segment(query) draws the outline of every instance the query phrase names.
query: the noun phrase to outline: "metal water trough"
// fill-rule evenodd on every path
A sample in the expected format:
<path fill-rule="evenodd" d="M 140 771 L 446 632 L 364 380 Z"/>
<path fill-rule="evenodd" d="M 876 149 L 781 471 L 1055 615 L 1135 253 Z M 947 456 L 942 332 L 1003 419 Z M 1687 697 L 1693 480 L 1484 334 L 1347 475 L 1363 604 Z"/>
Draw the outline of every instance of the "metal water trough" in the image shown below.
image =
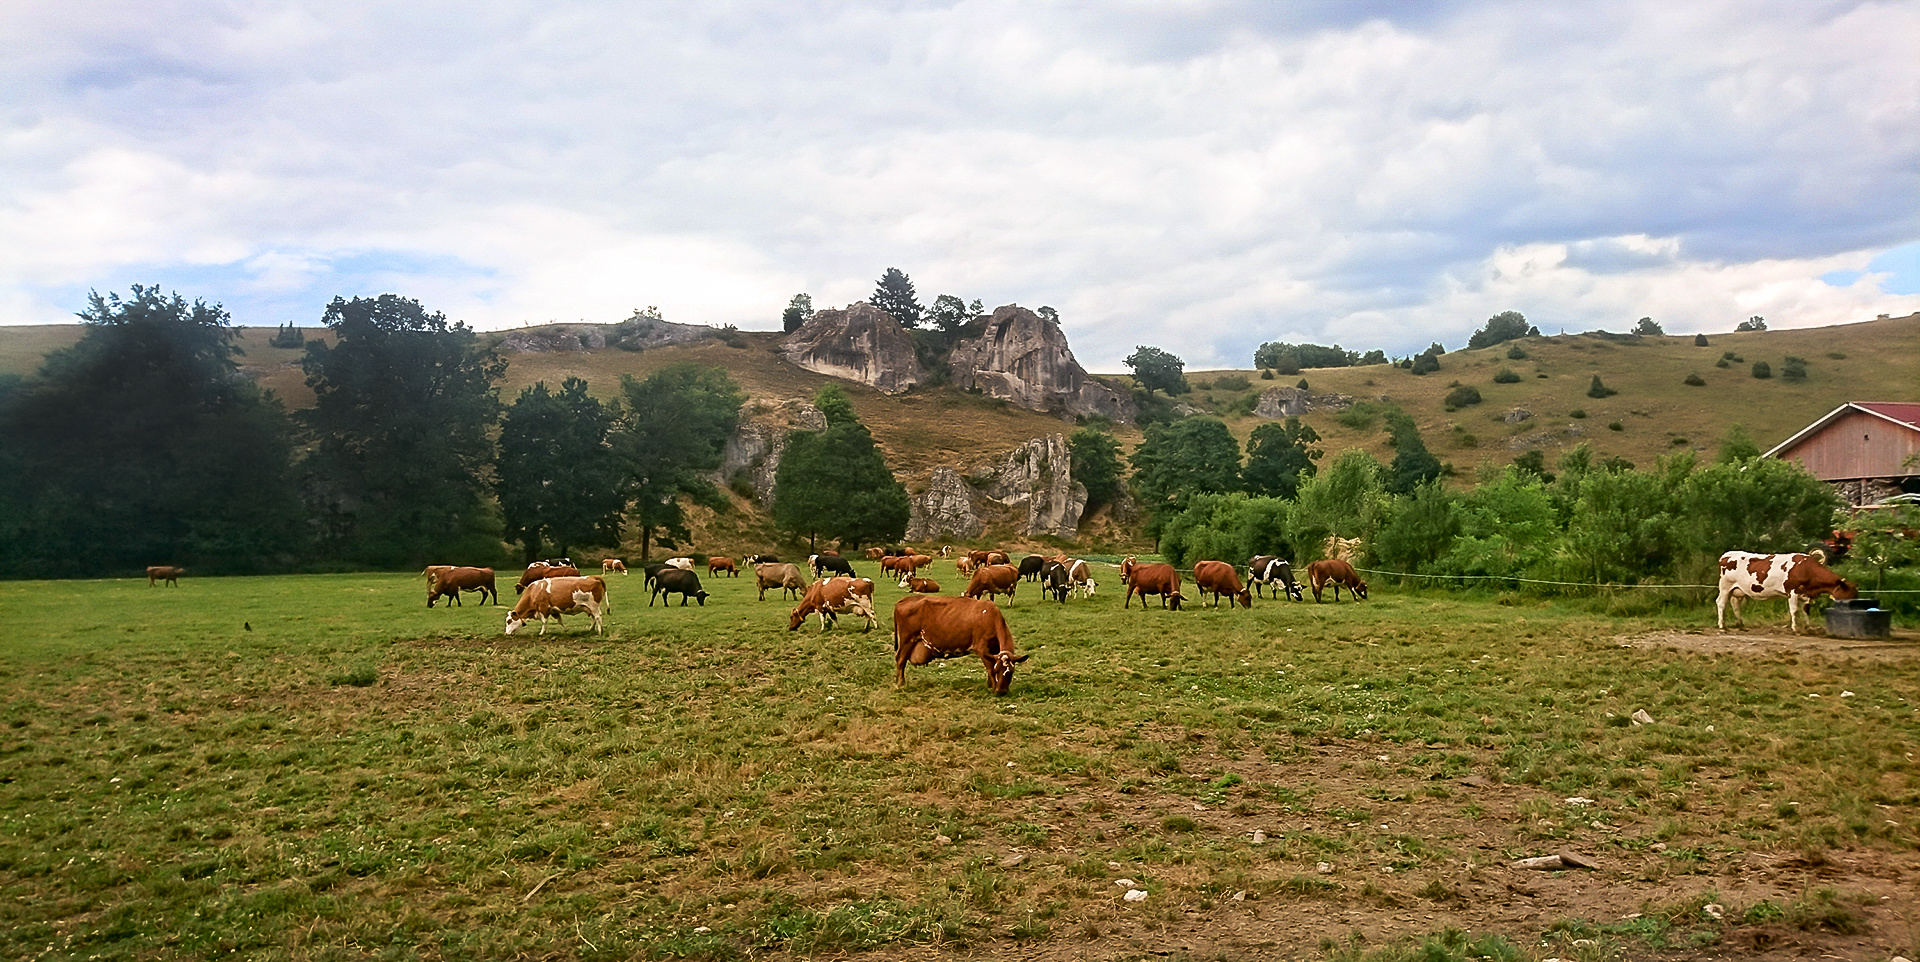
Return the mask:
<path fill-rule="evenodd" d="M 1891 633 L 1891 611 L 1879 608 L 1877 598 L 1857 598 L 1850 600 L 1834 602 L 1825 612 L 1825 625 L 1829 636 L 1844 638 L 1870 639 L 1889 638 Z"/>

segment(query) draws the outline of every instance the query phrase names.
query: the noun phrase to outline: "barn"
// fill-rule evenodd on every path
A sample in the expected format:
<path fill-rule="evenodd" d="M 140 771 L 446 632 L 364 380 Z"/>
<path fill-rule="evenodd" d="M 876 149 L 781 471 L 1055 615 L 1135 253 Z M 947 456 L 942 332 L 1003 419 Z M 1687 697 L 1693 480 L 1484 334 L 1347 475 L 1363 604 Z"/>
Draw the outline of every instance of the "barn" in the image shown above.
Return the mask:
<path fill-rule="evenodd" d="M 1920 492 L 1920 403 L 1896 402 L 1847 402 L 1765 453 L 1769 457 L 1797 460 L 1813 475 L 1833 485 L 1850 506 L 1865 506 L 1896 494 Z"/>

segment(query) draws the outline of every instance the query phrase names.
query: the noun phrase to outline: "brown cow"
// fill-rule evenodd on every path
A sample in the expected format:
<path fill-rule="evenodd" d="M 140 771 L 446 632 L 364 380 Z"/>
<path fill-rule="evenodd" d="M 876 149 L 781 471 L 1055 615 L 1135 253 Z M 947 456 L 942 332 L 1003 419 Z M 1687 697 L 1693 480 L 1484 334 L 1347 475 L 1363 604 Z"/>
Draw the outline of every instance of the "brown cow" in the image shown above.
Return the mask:
<path fill-rule="evenodd" d="M 185 568 L 169 566 L 148 566 L 146 570 L 150 587 L 158 582 L 162 582 L 178 587 L 178 580 L 185 572 Z"/>
<path fill-rule="evenodd" d="M 728 573 L 730 577 L 737 577 L 739 573 L 737 565 L 733 559 L 723 556 L 709 557 L 708 566 L 710 576 L 723 572 Z"/>
<path fill-rule="evenodd" d="M 780 588 L 797 599 L 809 583 L 797 566 L 791 563 L 755 565 L 756 578 L 759 600 L 764 600 L 765 591 L 769 588 Z"/>
<path fill-rule="evenodd" d="M 622 559 L 608 558 L 601 562 L 603 571 L 603 575 L 617 572 L 623 576 L 627 574 L 627 569 Z"/>
<path fill-rule="evenodd" d="M 1716 605 L 1719 628 L 1723 630 L 1726 608 L 1730 600 L 1739 626 L 1745 628 L 1741 608 L 1745 599 L 1787 598 L 1791 631 L 1798 634 L 1797 615 L 1800 608 L 1808 605 L 1820 595 L 1830 593 L 1835 600 L 1848 600 L 1858 597 L 1857 587 L 1839 577 L 1810 554 L 1762 554 L 1728 551 L 1719 558 L 1719 584 Z"/>
<path fill-rule="evenodd" d="M 870 560 L 882 560 L 886 555 L 886 548 L 877 547 L 869 547 L 865 549 L 865 555 Z"/>
<path fill-rule="evenodd" d="M 1020 579 L 1018 569 L 1004 563 L 977 568 L 973 573 L 967 587 L 963 592 L 964 597 L 978 599 L 984 594 L 995 596 L 1004 593 L 1011 599 L 1015 596 L 1015 592 Z"/>
<path fill-rule="evenodd" d="M 522 593 L 529 584 L 549 577 L 578 577 L 581 573 L 577 568 L 566 566 L 557 566 L 544 562 L 535 562 L 528 565 L 515 587 L 516 594 Z"/>
<path fill-rule="evenodd" d="M 979 564 L 970 557 L 962 557 L 955 560 L 955 568 L 962 577 L 969 577 Z"/>
<path fill-rule="evenodd" d="M 988 559 L 991 552 L 987 550 L 970 550 L 967 554 L 966 558 L 976 567 L 989 563 Z"/>
<path fill-rule="evenodd" d="M 483 603 L 487 603 L 490 595 L 494 604 L 499 603 L 494 568 L 449 567 L 439 573 L 428 589 L 427 607 L 432 608 L 439 597 L 446 597 L 461 605 L 460 591 L 477 591 L 481 593 Z"/>
<path fill-rule="evenodd" d="M 1007 552 L 999 550 L 991 550 L 986 553 L 986 557 L 984 563 L 988 565 L 1007 565 L 1011 563 L 1010 555 Z"/>
<path fill-rule="evenodd" d="M 422 572 L 425 577 L 429 588 L 433 585 L 440 575 L 450 571 L 457 566 L 451 565 L 428 565 Z"/>
<path fill-rule="evenodd" d="M 1016 654 L 1013 640 L 1003 614 L 993 602 L 959 597 L 913 594 L 896 602 L 893 617 L 893 639 L 896 661 L 896 686 L 904 685 L 906 665 L 924 665 L 930 661 L 973 653 L 980 657 L 987 672 L 990 691 L 996 695 L 1007 695 L 1016 664 L 1026 661 L 1029 656 Z"/>
<path fill-rule="evenodd" d="M 1121 568 L 1123 581 L 1127 586 L 1127 596 L 1122 608 L 1130 607 L 1131 598 L 1137 593 L 1142 598 L 1144 611 L 1146 596 L 1154 594 L 1161 595 L 1163 608 L 1178 611 L 1185 597 L 1180 592 L 1180 579 L 1178 571 L 1171 565 L 1163 563 L 1142 564 L 1130 556 L 1123 560 Z"/>
<path fill-rule="evenodd" d="M 1193 574 L 1200 594 L 1203 598 L 1210 592 L 1213 596 L 1213 606 L 1217 608 L 1223 595 L 1228 598 L 1229 608 L 1237 601 L 1246 608 L 1252 608 L 1252 592 L 1242 585 L 1235 566 L 1218 560 L 1205 560 L 1196 563 Z"/>
<path fill-rule="evenodd" d="M 820 621 L 820 630 L 824 633 L 830 622 L 837 623 L 837 614 L 857 614 L 867 622 L 867 631 L 877 626 L 871 592 L 873 585 L 871 579 L 853 579 L 842 577 L 820 579 L 808 587 L 800 605 L 791 611 L 789 630 L 797 630 L 809 614 L 818 614 Z M 865 582 L 864 587 L 855 583 Z"/>
<path fill-rule="evenodd" d="M 1332 584 L 1336 602 L 1338 603 L 1341 585 L 1347 586 L 1355 601 L 1367 599 L 1367 583 L 1362 580 L 1349 562 L 1335 559 L 1311 562 L 1308 567 L 1308 580 L 1317 604 L 1322 601 L 1323 588 L 1328 584 Z"/>
<path fill-rule="evenodd" d="M 544 635 L 547 618 L 559 619 L 559 615 L 586 612 L 592 619 L 594 633 L 603 633 L 602 617 L 611 610 L 606 599 L 606 585 L 603 577 L 560 576 L 533 581 L 523 592 L 506 618 L 505 633 L 512 634 L 531 619 L 538 618 L 542 624 L 540 634 Z"/>
<path fill-rule="evenodd" d="M 910 593 L 918 593 L 937 594 L 942 590 L 940 584 L 931 579 L 916 577 L 909 577 L 906 586 Z"/>

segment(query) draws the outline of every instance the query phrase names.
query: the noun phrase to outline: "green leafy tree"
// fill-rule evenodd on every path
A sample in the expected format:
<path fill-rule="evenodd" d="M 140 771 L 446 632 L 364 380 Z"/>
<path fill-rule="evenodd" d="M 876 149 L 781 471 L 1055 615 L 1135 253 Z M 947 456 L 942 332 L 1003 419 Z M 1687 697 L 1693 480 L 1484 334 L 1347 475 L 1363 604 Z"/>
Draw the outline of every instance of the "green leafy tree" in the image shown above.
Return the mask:
<path fill-rule="evenodd" d="M 1755 457 L 1720 462 L 1688 473 L 1680 502 L 1684 509 L 1678 527 L 1686 534 L 1681 547 L 1694 553 L 1682 559 L 1705 575 L 1708 564 L 1728 549 L 1762 552 L 1796 551 L 1828 533 L 1833 512 L 1843 504 L 1830 486 L 1809 474 L 1797 461 Z"/>
<path fill-rule="evenodd" d="M 1285 342 L 1268 342 L 1260 345 L 1254 353 L 1254 368 L 1273 368 L 1283 374 L 1294 374 L 1305 368 L 1323 368 L 1352 366 L 1361 362 L 1360 354 L 1342 348 L 1337 344 L 1330 347 L 1310 343 L 1292 344 Z"/>
<path fill-rule="evenodd" d="M 950 336 L 955 334 L 972 319 L 975 312 L 969 309 L 964 301 L 956 295 L 943 294 L 936 297 L 928 314 L 938 332 Z"/>
<path fill-rule="evenodd" d="M 1392 499 L 1384 521 L 1374 538 L 1372 553 L 1379 562 L 1390 570 L 1418 574 L 1437 567 L 1457 536 L 1460 529 L 1458 498 L 1436 480 L 1418 486 L 1407 496 Z"/>
<path fill-rule="evenodd" d="M 1137 346 L 1135 352 L 1124 361 L 1133 372 L 1134 379 L 1149 395 L 1156 389 L 1169 396 L 1188 393 L 1190 389 L 1184 376 L 1184 361 L 1178 357 L 1157 347 Z"/>
<path fill-rule="evenodd" d="M 820 432 L 791 431 L 775 479 L 773 514 L 776 523 L 795 537 L 804 537 L 814 549 L 824 537 L 849 546 L 898 540 L 903 535 L 911 513 L 906 488 L 890 472 L 878 447 L 837 386 L 827 385 L 816 394 L 815 403 L 826 416 L 827 426 Z"/>
<path fill-rule="evenodd" d="M 1317 462 L 1325 453 L 1315 445 L 1322 439 L 1315 430 L 1295 417 L 1288 417 L 1284 423 L 1264 423 L 1255 428 L 1249 439 L 1243 482 L 1249 493 L 1293 500 L 1303 479 L 1312 477 L 1317 471 Z"/>
<path fill-rule="evenodd" d="M 782 315 L 783 331 L 789 333 L 795 331 L 813 317 L 815 311 L 810 296 L 804 292 L 793 296 Z"/>
<path fill-rule="evenodd" d="M 640 534 L 642 560 L 649 558 L 653 541 L 671 550 L 690 538 L 682 498 L 718 508 L 726 503 L 724 496 L 706 475 L 722 466 L 724 446 L 735 431 L 745 396 L 722 368 L 682 363 L 667 366 L 641 381 L 627 374 L 621 379 L 625 413 L 613 435 L 613 447 L 632 505 L 630 516 Z"/>
<path fill-rule="evenodd" d="M 924 308 L 919 302 L 912 282 L 905 273 L 896 268 L 888 268 L 878 282 L 875 290 L 868 302 L 892 316 L 907 328 L 916 328 L 921 324 Z"/>
<path fill-rule="evenodd" d="M 1424 375 L 1440 369 L 1440 365 L 1437 354 L 1430 351 L 1416 356 L 1412 361 L 1410 369 L 1413 374 Z"/>
<path fill-rule="evenodd" d="M 1133 483 L 1151 517 L 1150 529 L 1157 535 L 1159 523 L 1184 510 L 1189 499 L 1196 494 L 1229 492 L 1240 488 L 1240 448 L 1222 420 L 1212 418 L 1193 417 L 1166 424 L 1148 425 L 1141 443 L 1130 458 L 1133 466 Z"/>
<path fill-rule="evenodd" d="M 346 560 L 385 566 L 416 565 L 498 552 L 498 521 L 486 496 L 495 456 L 491 433 L 501 411 L 495 387 L 507 364 L 462 323 L 449 324 L 442 313 L 428 313 L 417 301 L 386 293 L 376 298 L 333 299 L 323 317 L 336 342 L 309 341 L 302 365 L 316 405 L 301 415 L 315 442 L 306 466 L 327 553 Z"/>
<path fill-rule="evenodd" d="M 1461 575 L 1523 576 L 1535 571 L 1561 546 L 1560 524 L 1552 501 L 1538 473 L 1511 465 L 1494 482 L 1482 485 L 1462 497 L 1459 502 L 1460 530 L 1434 570 Z"/>
<path fill-rule="evenodd" d="M 1716 463 L 1736 463 L 1758 458 L 1763 452 L 1742 424 L 1735 423 L 1721 441 L 1716 458 Z"/>
<path fill-rule="evenodd" d="M 1523 337 L 1538 336 L 1538 328 L 1529 325 L 1524 315 L 1516 311 L 1505 311 L 1491 317 L 1483 327 L 1471 335 L 1467 347 L 1471 349 L 1487 347 Z"/>
<path fill-rule="evenodd" d="M 1175 566 L 1185 568 L 1200 560 L 1222 560 L 1241 566 L 1258 553 L 1290 558 L 1294 555 L 1291 540 L 1291 505 L 1279 499 L 1234 492 L 1221 494 L 1194 494 L 1186 509 L 1168 518 L 1158 541 L 1159 551 Z"/>
<path fill-rule="evenodd" d="M 496 488 L 508 540 L 522 542 L 527 563 L 555 554 L 565 556 L 571 546 L 617 546 L 627 499 L 623 474 L 610 442 L 618 411 L 589 396 L 585 380 L 569 376 L 557 392 L 550 392 L 541 381 L 523 391 L 502 419 Z"/>
<path fill-rule="evenodd" d="M 1687 509 L 1682 490 L 1693 466 L 1691 457 L 1683 455 L 1662 459 L 1659 468 L 1652 472 L 1601 469 L 1584 472 L 1566 530 L 1566 544 L 1577 566 L 1565 573 L 1600 583 L 1634 583 L 1671 576 L 1683 551 L 1683 514 Z"/>
<path fill-rule="evenodd" d="M 1736 325 L 1735 332 L 1758 332 L 1768 330 L 1764 317 L 1756 315 Z"/>
<path fill-rule="evenodd" d="M 1636 335 L 1649 336 L 1662 336 L 1664 332 L 1660 325 L 1650 317 L 1641 317 L 1631 332 Z"/>
<path fill-rule="evenodd" d="M 244 571 L 290 564 L 298 552 L 299 505 L 291 471 L 292 427 L 277 399 L 237 375 L 236 348 L 228 314 L 220 305 L 163 296 L 157 287 L 133 286 L 131 298 L 90 293 L 80 341 L 48 355 L 34 378 L 12 380 L 0 394 L 0 569 L 23 575 L 94 573 L 160 564 L 184 564 L 206 570 Z"/>
<path fill-rule="evenodd" d="M 1304 552 L 1298 561 L 1308 560 L 1307 552 L 1318 558 L 1326 537 L 1371 539 L 1386 517 L 1390 499 L 1383 483 L 1384 469 L 1372 455 L 1362 449 L 1350 448 L 1339 453 L 1325 469 L 1302 483 L 1296 503 L 1293 543 Z"/>
<path fill-rule="evenodd" d="M 1109 433 L 1090 427 L 1083 427 L 1075 431 L 1069 439 L 1072 478 L 1087 489 L 1089 507 L 1115 502 L 1124 490 L 1118 444 Z"/>
<path fill-rule="evenodd" d="M 1395 494 L 1410 494 L 1419 486 L 1435 479 L 1442 473 L 1443 466 L 1425 445 L 1414 421 L 1402 411 L 1390 411 L 1387 417 L 1387 429 L 1396 454 L 1388 468 L 1385 483 L 1386 491 Z"/>

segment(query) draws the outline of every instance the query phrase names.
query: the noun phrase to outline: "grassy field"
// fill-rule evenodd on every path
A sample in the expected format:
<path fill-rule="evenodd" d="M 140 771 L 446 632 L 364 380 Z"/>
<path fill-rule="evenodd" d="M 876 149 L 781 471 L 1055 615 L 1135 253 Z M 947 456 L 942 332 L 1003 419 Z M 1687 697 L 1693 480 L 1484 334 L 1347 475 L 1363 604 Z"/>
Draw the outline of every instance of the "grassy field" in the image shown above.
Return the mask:
<path fill-rule="evenodd" d="M 1366 603 L 1259 603 L 1251 610 L 1124 611 L 1109 576 L 1095 599 L 1046 604 L 1029 585 L 1004 607 L 1027 662 L 1006 699 L 991 698 L 977 660 L 913 668 L 897 690 L 885 631 L 786 629 L 787 602 L 755 600 L 749 580 L 707 579 L 708 605 L 649 609 L 640 575 L 611 579 L 610 632 L 596 638 L 579 618 L 541 635 L 503 636 L 496 606 L 427 610 L 418 575 L 185 578 L 177 589 L 131 580 L 0 584 L 8 638 L 1 648 L 0 955 L 9 958 L 740 958 L 778 956 L 1258 959 L 1412 957 L 1417 938 L 1459 958 L 1472 947 L 1532 959 L 1666 958 L 1815 949 L 1861 960 L 1920 952 L 1920 780 L 1920 644 L 1906 631 L 1890 646 L 1787 639 L 1779 603 L 1749 605 L 1750 634 L 1712 633 L 1710 605 L 1557 604 L 1507 596 L 1377 591 Z M 1593 860 L 1594 871 L 1513 870 L 1510 860 L 1565 851 Z"/>

